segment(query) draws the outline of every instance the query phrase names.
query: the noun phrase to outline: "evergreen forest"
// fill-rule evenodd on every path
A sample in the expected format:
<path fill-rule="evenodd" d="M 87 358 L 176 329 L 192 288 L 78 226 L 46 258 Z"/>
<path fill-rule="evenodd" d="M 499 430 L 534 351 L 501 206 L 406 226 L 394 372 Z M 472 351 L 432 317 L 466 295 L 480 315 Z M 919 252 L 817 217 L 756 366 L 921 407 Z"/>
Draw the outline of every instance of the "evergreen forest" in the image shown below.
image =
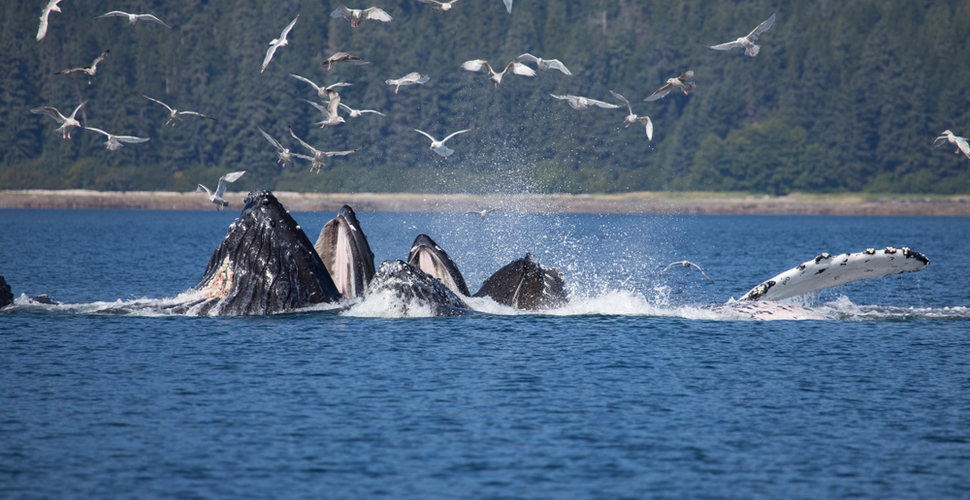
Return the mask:
<path fill-rule="evenodd" d="M 194 190 L 199 182 L 212 188 L 227 171 L 247 171 L 231 190 L 262 188 L 307 192 L 599 193 L 664 190 L 742 191 L 771 194 L 856 192 L 970 194 L 970 160 L 951 145 L 930 147 L 947 128 L 959 136 L 970 136 L 970 2 L 959 0 L 756 0 L 745 1 L 515 0 L 510 14 L 501 0 L 458 0 L 442 14 L 418 0 L 369 0 L 352 8 L 380 7 L 393 18 L 389 23 L 366 19 L 357 26 L 330 15 L 344 0 L 61 0 L 44 39 L 36 40 L 40 15 L 48 0 L 11 0 L 0 8 L 0 189 Z M 508 72 L 497 86 L 484 73 L 462 70 L 463 61 L 485 59 L 498 71 L 522 53 L 561 61 L 573 75 L 547 69 L 530 78 Z M 342 81 L 353 85 L 338 88 L 342 104 L 383 112 L 352 117 L 341 111 L 346 123 L 320 128 L 321 113 L 306 101 L 327 105 L 311 86 L 290 74 L 301 75 L 324 87 Z M 105 135 L 77 127 L 63 140 L 53 119 L 30 110 L 51 105 L 67 116 L 84 101 L 76 117 L 83 126 L 151 140 L 112 151 L 104 148 Z M 319 174 L 304 159 L 284 168 L 259 127 L 295 153 L 309 154 L 288 132 L 288 128 L 312 146 L 329 152 L 364 148 L 350 155 L 330 157 Z M 775 12 L 777 21 L 759 38 L 760 54 L 749 58 L 741 48 L 722 52 L 707 47 L 743 37 Z M 676 90 L 658 101 L 643 101 L 667 80 L 691 69 L 696 87 L 690 96 Z M 549 94 L 583 96 L 622 105 L 617 109 L 575 109 Z M 610 91 L 626 96 L 635 114 L 651 117 L 655 133 L 649 141 L 641 124 L 623 128 L 627 109 Z M 414 129 L 442 138 L 457 130 L 472 129 L 447 141 L 455 153 L 446 159 L 429 149 L 430 141 Z M 130 27 L 123 17 L 97 18 L 110 10 L 153 14 L 169 26 L 141 21 Z M 165 108 L 143 96 L 216 118 L 185 116 L 171 127 Z M 298 15 L 297 22 L 264 71 L 260 71 L 269 44 Z M 384 82 L 415 71 L 430 76 L 426 84 L 395 88 Z M 341 50 L 363 59 L 368 65 L 337 64 L 330 70 L 320 63 Z M 87 66 L 106 49 L 110 51 L 92 79 L 80 72 L 55 75 L 60 70 Z"/>

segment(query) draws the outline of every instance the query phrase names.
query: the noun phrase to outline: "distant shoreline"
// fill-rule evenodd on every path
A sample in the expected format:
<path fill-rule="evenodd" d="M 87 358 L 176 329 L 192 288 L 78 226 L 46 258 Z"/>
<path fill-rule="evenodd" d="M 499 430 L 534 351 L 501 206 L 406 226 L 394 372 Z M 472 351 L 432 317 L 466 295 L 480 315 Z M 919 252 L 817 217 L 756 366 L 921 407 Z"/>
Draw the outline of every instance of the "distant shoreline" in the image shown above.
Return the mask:
<path fill-rule="evenodd" d="M 686 192 L 641 192 L 618 194 L 572 195 L 567 194 L 487 195 L 398 193 L 301 193 L 280 191 L 274 193 L 290 211 L 337 211 L 344 203 L 359 211 L 455 212 L 493 207 L 499 207 L 514 211 L 544 213 L 701 214 L 817 215 L 948 216 L 970 216 L 970 196 L 871 195 L 863 194 L 818 195 L 794 194 L 783 196 L 751 195 L 740 193 Z M 79 190 L 0 190 L 0 209 L 129 209 L 152 210 L 213 210 L 214 206 L 202 195 L 194 192 L 114 192 Z M 247 193 L 240 192 L 226 194 L 230 212 L 240 210 Z"/>

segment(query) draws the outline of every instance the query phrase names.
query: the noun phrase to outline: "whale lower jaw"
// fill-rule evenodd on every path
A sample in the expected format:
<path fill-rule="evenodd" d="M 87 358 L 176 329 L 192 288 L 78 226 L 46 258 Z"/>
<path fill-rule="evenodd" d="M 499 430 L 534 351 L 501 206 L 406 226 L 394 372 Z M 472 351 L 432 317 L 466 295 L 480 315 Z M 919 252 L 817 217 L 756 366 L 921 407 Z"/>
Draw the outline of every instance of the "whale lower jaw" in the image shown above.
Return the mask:
<path fill-rule="evenodd" d="M 417 236 L 409 252 L 407 263 L 420 269 L 427 274 L 435 278 L 457 295 L 468 297 L 470 294 L 465 281 L 457 267 L 445 251 L 427 235 L 422 234 Z"/>
<path fill-rule="evenodd" d="M 323 262 L 339 291 L 344 295 L 350 298 L 361 296 L 374 276 L 374 256 L 352 208 L 344 204 L 336 217 L 326 223 L 313 247 Z"/>

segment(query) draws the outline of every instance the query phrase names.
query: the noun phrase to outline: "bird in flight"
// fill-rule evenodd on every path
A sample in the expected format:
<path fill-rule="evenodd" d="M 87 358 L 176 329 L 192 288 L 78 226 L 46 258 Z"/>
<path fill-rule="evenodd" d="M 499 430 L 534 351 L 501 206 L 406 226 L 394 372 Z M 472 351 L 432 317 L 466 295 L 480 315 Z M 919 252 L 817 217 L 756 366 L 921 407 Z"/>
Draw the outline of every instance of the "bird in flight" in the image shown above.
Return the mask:
<path fill-rule="evenodd" d="M 322 87 L 318 85 L 312 81 L 304 77 L 295 74 L 289 75 L 297 79 L 305 82 L 311 85 L 317 93 L 321 99 L 329 99 L 328 92 L 333 89 L 339 87 L 349 86 L 353 84 L 343 82 L 339 82 L 326 87 Z"/>
<path fill-rule="evenodd" d="M 221 211 L 230 204 L 225 200 L 223 198 L 229 183 L 233 182 L 240 178 L 246 171 L 239 171 L 237 172 L 227 173 L 219 179 L 217 188 L 214 192 L 202 184 L 199 184 L 196 192 L 200 193 L 205 192 L 208 196 L 209 200 L 217 206 L 217 210 Z"/>
<path fill-rule="evenodd" d="M 561 95 L 549 94 L 553 97 L 560 100 L 566 100 L 573 109 L 580 110 L 585 109 L 591 105 L 606 109 L 616 109 L 622 106 L 581 96 L 569 95 Z"/>
<path fill-rule="evenodd" d="M 111 17 L 122 17 L 127 18 L 129 27 L 134 27 L 136 23 L 140 20 L 150 21 L 167 27 L 170 29 L 172 28 L 152 14 L 133 14 L 120 11 L 112 11 L 96 17 L 96 19 Z"/>
<path fill-rule="evenodd" d="M 327 157 L 336 156 L 343 156 L 351 154 L 362 149 L 363 145 L 354 150 L 342 151 L 325 151 L 319 150 L 311 146 L 295 135 L 295 134 L 290 127 L 289 130 L 290 134 L 302 144 L 302 145 L 313 153 L 312 157 L 306 155 L 296 154 L 292 156 L 311 161 L 311 171 L 312 173 L 315 169 L 318 174 L 324 165 L 324 162 Z"/>
<path fill-rule="evenodd" d="M 537 73 L 527 66 L 514 60 L 507 65 L 501 72 L 495 72 L 486 60 L 470 60 L 462 63 L 461 68 L 470 71 L 476 72 L 485 68 L 489 74 L 489 78 L 497 88 L 506 72 L 511 69 L 512 73 L 523 76 L 534 77 Z"/>
<path fill-rule="evenodd" d="M 217 121 L 215 118 L 198 112 L 190 111 L 179 111 L 172 108 L 163 102 L 142 94 L 142 96 L 165 107 L 168 111 L 170 115 L 169 120 L 164 124 L 174 127 L 176 122 L 181 120 L 180 115 L 193 115 L 202 117 L 210 120 Z"/>
<path fill-rule="evenodd" d="M 392 17 L 383 10 L 376 7 L 372 7 L 365 9 L 351 9 L 341 4 L 336 10 L 332 12 L 331 17 L 336 19 L 342 17 L 348 20 L 353 28 L 359 26 L 362 20 L 376 20 L 387 23 L 391 21 Z"/>
<path fill-rule="evenodd" d="M 334 64 L 341 62 L 348 62 L 355 65 L 360 65 L 369 64 L 369 62 L 365 61 L 359 57 L 343 52 L 337 52 L 322 62 L 321 64 L 327 67 L 327 71 L 331 70 Z"/>
<path fill-rule="evenodd" d="M 670 268 L 678 265 L 687 268 L 694 267 L 698 269 L 710 283 L 714 283 L 706 274 L 702 268 L 696 264 L 685 260 L 681 261 L 674 262 L 670 264 L 659 273 L 661 274 Z"/>
<path fill-rule="evenodd" d="M 440 14 L 447 11 L 451 9 L 453 5 L 457 0 L 452 0 L 445 2 L 440 1 L 436 0 L 417 0 L 418 2 L 423 3 L 432 4 L 434 5 L 433 10 Z"/>
<path fill-rule="evenodd" d="M 131 144 L 147 142 L 151 139 L 148 138 L 142 138 L 131 136 L 122 136 L 110 134 L 102 130 L 92 127 L 83 127 L 84 129 L 98 132 L 108 137 L 104 144 L 108 150 L 114 151 L 122 148 L 125 145 L 122 143 L 133 143 Z"/>
<path fill-rule="evenodd" d="M 633 113 L 631 105 L 627 99 L 621 95 L 611 90 L 610 93 L 615 97 L 624 102 L 628 108 L 629 114 L 624 118 L 625 128 L 627 128 L 634 123 L 641 123 L 645 125 L 646 134 L 648 140 L 652 140 L 653 130 L 653 125 L 651 119 L 647 116 L 639 116 Z"/>
<path fill-rule="evenodd" d="M 458 215 L 459 218 L 468 215 L 479 215 L 482 220 L 486 220 L 488 214 L 497 211 L 502 210 L 499 208 L 486 208 L 478 211 L 470 210 Z"/>
<path fill-rule="evenodd" d="M 771 17 L 760 24 L 750 32 L 747 36 L 738 38 L 736 40 L 713 46 L 708 47 L 712 49 L 725 51 L 740 47 L 743 47 L 745 50 L 744 54 L 754 58 L 760 51 L 760 46 L 753 43 L 758 40 L 759 36 L 770 28 L 775 20 L 776 15 L 772 13 Z"/>
<path fill-rule="evenodd" d="M 555 59 L 548 60 L 537 57 L 527 53 L 518 56 L 515 60 L 515 62 L 522 62 L 524 61 L 534 63 L 536 64 L 539 71 L 544 71 L 550 69 L 558 70 L 570 77 L 572 74 L 559 60 Z"/>
<path fill-rule="evenodd" d="M 947 143 L 953 144 L 957 148 L 955 152 L 956 154 L 962 153 L 970 159 L 970 145 L 967 138 L 957 136 L 949 130 L 945 130 L 942 135 L 936 138 L 933 143 L 932 147 L 935 148 Z"/>
<path fill-rule="evenodd" d="M 263 136 L 277 149 L 278 163 L 282 163 L 284 168 L 289 164 L 293 163 L 292 157 L 293 155 L 288 148 L 286 148 L 277 140 L 259 127 L 257 127 Z"/>
<path fill-rule="evenodd" d="M 688 70 L 677 77 L 668 79 L 666 83 L 652 94 L 643 100 L 650 102 L 663 98 L 674 89 L 677 88 L 681 89 L 685 95 L 689 95 L 695 88 L 695 83 L 688 81 L 692 79 L 694 74 L 692 70 Z"/>
<path fill-rule="evenodd" d="M 416 84 L 423 84 L 429 81 L 430 77 L 417 72 L 413 72 L 397 79 L 389 79 L 384 82 L 388 85 L 395 86 L 395 94 L 397 94 L 401 86 Z"/>
<path fill-rule="evenodd" d="M 299 13 L 294 20 L 284 28 L 279 38 L 276 38 L 269 42 L 269 47 L 266 53 L 262 66 L 261 73 L 264 71 L 272 59 L 277 49 L 284 46 L 288 45 L 287 36 L 292 29 L 299 18 Z"/>
<path fill-rule="evenodd" d="M 51 12 L 62 12 L 58 4 L 63 0 L 50 0 L 43 10 L 40 18 L 40 22 L 36 38 L 38 42 L 45 37 L 48 30 L 49 22 L 48 18 Z"/>
<path fill-rule="evenodd" d="M 105 59 L 111 50 L 106 50 L 94 60 L 91 65 L 80 68 L 76 68 L 58 71 L 54 75 L 68 74 L 74 72 L 83 72 L 88 76 L 89 82 L 89 86 L 92 82 L 92 78 L 96 81 L 97 65 Z"/>
<path fill-rule="evenodd" d="M 416 131 L 430 139 L 431 143 L 430 149 L 434 150 L 437 154 L 446 159 L 455 151 L 445 146 L 445 143 L 450 139 L 456 135 L 470 131 L 471 129 L 460 130 L 449 135 L 442 140 L 439 141 L 429 134 L 423 131 L 417 129 L 413 129 Z"/>
<path fill-rule="evenodd" d="M 76 107 L 70 117 L 66 117 L 60 113 L 57 109 L 51 106 L 47 106 L 39 108 L 31 109 L 31 112 L 37 114 L 46 114 L 62 125 L 54 131 L 61 134 L 63 139 L 71 139 L 70 129 L 81 126 L 79 122 L 75 117 L 79 110 L 86 102 L 86 100 Z"/>

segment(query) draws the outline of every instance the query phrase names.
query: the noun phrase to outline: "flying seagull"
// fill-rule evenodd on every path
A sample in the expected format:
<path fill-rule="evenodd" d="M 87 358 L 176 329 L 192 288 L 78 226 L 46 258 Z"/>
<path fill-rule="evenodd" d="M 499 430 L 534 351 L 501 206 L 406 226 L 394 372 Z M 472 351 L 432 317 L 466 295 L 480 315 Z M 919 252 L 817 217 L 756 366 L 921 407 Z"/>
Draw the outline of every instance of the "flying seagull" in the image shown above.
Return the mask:
<path fill-rule="evenodd" d="M 353 28 L 359 26 L 362 20 L 376 20 L 387 23 L 391 21 L 392 17 L 383 10 L 376 7 L 372 7 L 365 9 L 350 9 L 343 5 L 340 5 L 337 10 L 333 11 L 331 15 L 332 18 L 339 18 L 343 17 L 349 21 Z"/>
<path fill-rule="evenodd" d="M 426 3 L 435 5 L 433 8 L 436 12 L 440 14 L 451 9 L 453 5 L 457 0 L 452 0 L 445 2 L 434 0 L 416 0 L 421 3 Z"/>
<path fill-rule="evenodd" d="M 402 86 L 416 84 L 423 84 L 429 81 L 430 77 L 417 72 L 413 72 L 397 79 L 389 79 L 384 82 L 388 85 L 395 86 L 395 94 L 397 94 L 400 87 Z"/>
<path fill-rule="evenodd" d="M 486 208 L 479 211 L 471 210 L 458 215 L 459 218 L 468 215 L 479 215 L 482 220 L 486 220 L 487 216 L 489 213 L 501 210 L 500 208 Z"/>
<path fill-rule="evenodd" d="M 434 150 L 437 154 L 446 159 L 455 151 L 445 146 L 445 144 L 448 140 L 456 135 L 470 131 L 471 129 L 460 130 L 449 135 L 440 141 L 436 140 L 433 136 L 423 131 L 417 129 L 413 129 L 416 131 L 430 139 L 432 141 L 430 149 Z"/>
<path fill-rule="evenodd" d="M 95 18 L 97 19 L 111 17 L 123 17 L 127 18 L 129 27 L 134 27 L 139 20 L 151 21 L 167 27 L 171 29 L 170 27 L 155 16 L 151 14 L 133 14 L 120 11 L 112 11 Z"/>
<path fill-rule="evenodd" d="M 179 111 L 172 108 L 163 102 L 142 94 L 142 96 L 165 107 L 168 111 L 170 115 L 169 120 L 164 124 L 174 127 L 176 122 L 181 120 L 180 115 L 193 115 L 198 116 L 215 121 L 218 121 L 214 118 L 204 114 L 192 111 Z"/>
<path fill-rule="evenodd" d="M 681 89 L 685 95 L 689 95 L 694 90 L 695 86 L 694 82 L 687 81 L 693 78 L 693 70 L 689 70 L 675 78 L 669 78 L 665 85 L 643 100 L 649 102 L 663 98 L 674 89 L 677 88 Z"/>
<path fill-rule="evenodd" d="M 336 156 L 344 156 L 359 151 L 364 147 L 363 145 L 354 150 L 344 151 L 334 151 L 330 152 L 326 151 L 322 151 L 312 147 L 301 139 L 297 137 L 290 126 L 289 131 L 292 136 L 299 141 L 302 145 L 313 153 L 313 157 L 299 154 L 292 154 L 296 157 L 311 161 L 311 171 L 312 173 L 315 169 L 318 174 L 324 165 L 324 162 L 327 157 Z"/>
<path fill-rule="evenodd" d="M 327 66 L 327 70 L 330 71 L 335 63 L 342 62 L 348 62 L 355 65 L 360 65 L 369 64 L 369 62 L 362 60 L 360 57 L 354 56 L 344 52 L 337 52 L 321 63 L 322 65 Z"/>
<path fill-rule="evenodd" d="M 532 77 L 536 75 L 535 71 L 519 62 L 512 61 L 499 73 L 495 72 L 485 60 L 470 60 L 462 63 L 461 68 L 470 71 L 476 72 L 484 68 L 488 71 L 490 80 L 494 83 L 496 88 L 501 82 L 502 78 L 507 71 L 511 68 L 513 73 L 522 76 Z"/>
<path fill-rule="evenodd" d="M 299 18 L 299 13 L 291 23 L 285 27 L 279 38 L 274 39 L 269 43 L 269 47 L 266 53 L 262 66 L 261 73 L 264 71 L 270 62 L 278 48 L 284 46 L 288 45 L 287 36 Z"/>
<path fill-rule="evenodd" d="M 245 174 L 245 171 L 239 171 L 228 173 L 220 178 L 215 192 L 212 191 L 204 185 L 199 184 L 196 192 L 200 193 L 205 192 L 211 202 L 217 205 L 217 210 L 221 211 L 230 204 L 225 200 L 222 197 L 226 191 L 228 183 L 232 183 Z"/>
<path fill-rule="evenodd" d="M 289 164 L 293 163 L 292 154 L 289 149 L 284 147 L 280 142 L 259 127 L 257 127 L 263 136 L 277 149 L 278 163 L 282 163 L 284 168 Z"/>
<path fill-rule="evenodd" d="M 31 109 L 31 113 L 40 114 L 46 114 L 62 125 L 54 131 L 56 133 L 61 133 L 62 138 L 69 139 L 71 138 L 70 128 L 81 127 L 79 121 L 75 118 L 78 111 L 86 102 L 86 100 L 76 107 L 70 117 L 65 117 L 55 108 L 51 106 L 47 106 L 39 108 Z"/>
<path fill-rule="evenodd" d="M 40 22 L 36 38 L 38 42 L 45 37 L 48 29 L 49 24 L 48 19 L 51 12 L 62 12 L 58 5 L 63 0 L 50 0 L 49 2 L 42 11 L 40 18 Z"/>
<path fill-rule="evenodd" d="M 345 122 L 343 117 L 338 116 L 337 112 L 340 102 L 339 95 L 335 99 L 331 99 L 326 107 L 309 100 L 305 100 L 323 114 L 323 121 L 314 123 L 322 126 L 319 128 L 326 128 L 327 125 L 335 126 Z"/>
<path fill-rule="evenodd" d="M 105 59 L 109 55 L 109 50 L 105 50 L 102 54 L 95 59 L 90 65 L 82 68 L 76 68 L 58 71 L 54 74 L 57 75 L 66 74 L 74 72 L 84 72 L 88 77 L 90 86 L 93 77 L 96 81 L 97 65 Z"/>
<path fill-rule="evenodd" d="M 550 69 L 558 70 L 568 76 L 572 76 L 572 73 L 557 59 L 546 60 L 532 55 L 528 53 L 525 53 L 516 58 L 514 62 L 522 62 L 524 61 L 534 63 L 536 64 L 539 71 L 544 71 Z"/>
<path fill-rule="evenodd" d="M 611 90 L 610 93 L 615 97 L 624 102 L 628 108 L 629 114 L 624 118 L 625 128 L 627 128 L 634 123 L 640 123 L 645 124 L 646 135 L 648 140 L 652 140 L 653 130 L 653 125 L 651 119 L 647 116 L 640 117 L 632 112 L 632 108 L 628 100 L 621 95 Z"/>
<path fill-rule="evenodd" d="M 151 139 L 148 138 L 142 138 L 131 136 L 121 136 L 110 134 L 102 130 L 92 127 L 83 127 L 84 129 L 98 132 L 108 137 L 104 144 L 108 150 L 114 151 L 120 149 L 125 145 L 121 143 L 133 143 L 131 144 L 147 142 Z"/>
<path fill-rule="evenodd" d="M 305 82 L 311 85 L 316 91 L 318 95 L 321 99 L 329 99 L 328 92 L 333 89 L 339 87 L 349 86 L 353 84 L 343 82 L 339 82 L 325 87 L 321 87 L 312 81 L 304 77 L 294 74 L 289 75 L 297 79 Z"/>
<path fill-rule="evenodd" d="M 379 115 L 383 117 L 387 115 L 375 110 L 363 109 L 354 109 L 345 104 L 341 102 L 339 104 L 339 108 L 344 110 L 348 112 L 349 116 L 354 118 L 359 117 L 364 113 L 371 113 Z"/>
<path fill-rule="evenodd" d="M 932 147 L 935 148 L 947 143 L 953 144 L 957 149 L 954 153 L 962 153 L 970 159 L 970 146 L 967 138 L 957 136 L 949 130 L 945 130 L 942 135 L 936 138 L 933 143 Z"/>
<path fill-rule="evenodd" d="M 566 100 L 573 109 L 580 110 L 584 109 L 592 105 L 607 109 L 614 109 L 621 108 L 621 106 L 585 97 L 572 95 L 561 95 L 549 94 L 553 97 L 560 100 Z"/>
<path fill-rule="evenodd" d="M 738 38 L 736 40 L 713 46 L 708 46 L 712 49 L 725 51 L 740 47 L 743 47 L 745 50 L 744 54 L 753 57 L 759 54 L 760 49 L 759 45 L 753 43 L 757 40 L 759 36 L 770 28 L 775 20 L 775 13 L 772 16 L 760 24 L 746 36 Z"/>
<path fill-rule="evenodd" d="M 710 283 L 714 283 L 706 274 L 703 269 L 699 266 L 691 262 L 685 260 L 681 261 L 674 262 L 670 264 L 659 273 L 661 274 L 670 268 L 679 265 L 685 268 L 695 267 L 703 274 L 705 278 L 707 278 Z"/>

